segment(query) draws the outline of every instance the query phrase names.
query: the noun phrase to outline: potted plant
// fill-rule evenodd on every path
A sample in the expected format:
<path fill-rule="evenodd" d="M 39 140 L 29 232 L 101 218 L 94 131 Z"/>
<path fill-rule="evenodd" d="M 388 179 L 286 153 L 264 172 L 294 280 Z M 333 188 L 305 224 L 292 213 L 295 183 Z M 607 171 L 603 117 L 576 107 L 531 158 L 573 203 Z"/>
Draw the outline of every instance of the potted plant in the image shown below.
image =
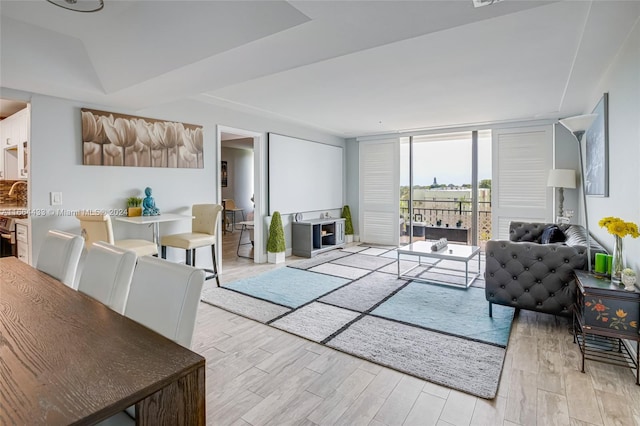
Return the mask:
<path fill-rule="evenodd" d="M 142 214 L 142 208 L 141 206 L 142 202 L 142 198 L 134 197 L 129 197 L 127 200 L 127 205 L 128 209 L 127 212 L 128 216 L 132 217 L 135 216 L 141 216 Z"/>
<path fill-rule="evenodd" d="M 285 261 L 285 252 L 286 248 L 285 244 L 284 231 L 281 218 L 279 211 L 274 211 L 269 228 L 269 234 L 267 242 L 267 247 L 268 263 L 281 263 Z"/>
<path fill-rule="evenodd" d="M 345 219 L 345 239 L 346 243 L 353 243 L 353 236 L 354 232 L 351 215 L 349 206 L 345 205 L 342 210 L 341 217 Z"/>

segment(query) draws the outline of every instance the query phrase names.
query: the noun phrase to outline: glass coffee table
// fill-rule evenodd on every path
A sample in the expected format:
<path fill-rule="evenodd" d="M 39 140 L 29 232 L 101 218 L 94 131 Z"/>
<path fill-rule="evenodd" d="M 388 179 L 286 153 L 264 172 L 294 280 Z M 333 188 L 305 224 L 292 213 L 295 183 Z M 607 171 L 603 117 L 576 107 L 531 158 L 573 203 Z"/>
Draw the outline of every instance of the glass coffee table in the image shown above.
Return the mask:
<path fill-rule="evenodd" d="M 428 282 L 466 288 L 470 287 L 473 282 L 480 276 L 481 265 L 480 264 L 480 247 L 450 243 L 445 247 L 435 252 L 431 248 L 434 242 L 424 241 L 419 241 L 397 249 L 398 265 L 398 278 L 403 278 L 418 281 Z M 462 262 L 464 263 L 464 283 L 460 284 L 437 279 L 427 279 L 416 276 L 407 275 L 413 270 L 421 266 L 433 266 L 440 270 L 461 272 L 461 270 L 439 266 L 437 264 L 439 260 L 448 260 Z M 401 255 L 415 256 L 418 257 L 418 263 L 402 273 L 400 269 L 400 259 Z M 477 257 L 478 265 L 477 271 L 469 271 L 469 262 L 475 257 Z M 429 263 L 421 262 L 423 258 L 433 261 Z M 458 276 L 453 274 L 442 273 L 442 275 Z"/>

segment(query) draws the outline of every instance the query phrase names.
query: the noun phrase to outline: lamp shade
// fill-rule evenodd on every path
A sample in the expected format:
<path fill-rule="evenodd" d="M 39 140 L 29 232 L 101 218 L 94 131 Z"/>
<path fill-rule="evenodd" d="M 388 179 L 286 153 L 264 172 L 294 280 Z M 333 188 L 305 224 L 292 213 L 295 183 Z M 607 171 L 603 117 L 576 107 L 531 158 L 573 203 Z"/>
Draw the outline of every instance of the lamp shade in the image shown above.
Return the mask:
<path fill-rule="evenodd" d="M 576 188 L 576 174 L 575 170 L 569 169 L 551 169 L 549 172 L 547 184 L 548 187 L 567 188 Z"/>
<path fill-rule="evenodd" d="M 566 118 L 558 121 L 563 126 L 573 133 L 579 132 L 583 132 L 589 129 L 589 128 L 597 116 L 597 114 L 588 114 Z"/>

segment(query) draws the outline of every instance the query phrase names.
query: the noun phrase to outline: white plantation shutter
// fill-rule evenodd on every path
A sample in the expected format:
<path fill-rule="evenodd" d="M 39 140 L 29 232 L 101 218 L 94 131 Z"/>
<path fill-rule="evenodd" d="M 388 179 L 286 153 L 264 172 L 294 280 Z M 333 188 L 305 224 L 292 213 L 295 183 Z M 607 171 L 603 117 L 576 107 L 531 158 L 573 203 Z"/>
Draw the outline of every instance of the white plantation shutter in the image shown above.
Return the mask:
<path fill-rule="evenodd" d="M 553 161 L 553 148 L 552 125 L 523 128 L 497 129 L 493 131 L 492 216 L 493 238 L 508 239 L 508 226 L 510 221 L 549 222 L 553 216 L 552 203 L 553 189 L 547 187 L 547 177 Z"/>
<path fill-rule="evenodd" d="M 394 139 L 359 142 L 359 185 L 360 191 L 359 195 L 360 213 L 359 221 L 360 225 L 360 241 L 368 243 L 397 246 L 399 241 L 399 184 L 400 180 L 399 165 L 399 137 Z"/>

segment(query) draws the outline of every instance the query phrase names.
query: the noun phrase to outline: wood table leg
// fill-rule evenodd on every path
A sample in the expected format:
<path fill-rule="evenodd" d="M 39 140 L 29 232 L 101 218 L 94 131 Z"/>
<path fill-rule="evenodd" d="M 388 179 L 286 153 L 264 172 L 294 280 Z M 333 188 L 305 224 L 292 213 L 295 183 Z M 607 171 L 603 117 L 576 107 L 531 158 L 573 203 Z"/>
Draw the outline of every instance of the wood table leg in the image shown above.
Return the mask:
<path fill-rule="evenodd" d="M 136 404 L 136 424 L 152 426 L 165 425 L 206 425 L 205 396 L 205 369 L 204 365 L 189 374 L 169 384 L 164 388 Z"/>

